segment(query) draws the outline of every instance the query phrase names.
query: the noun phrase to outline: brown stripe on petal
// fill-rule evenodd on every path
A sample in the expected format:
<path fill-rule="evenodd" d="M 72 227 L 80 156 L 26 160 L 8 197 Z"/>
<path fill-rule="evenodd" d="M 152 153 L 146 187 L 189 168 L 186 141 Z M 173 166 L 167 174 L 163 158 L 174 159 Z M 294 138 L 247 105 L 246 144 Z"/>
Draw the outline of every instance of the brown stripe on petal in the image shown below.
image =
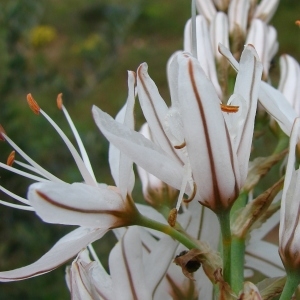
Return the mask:
<path fill-rule="evenodd" d="M 124 238 L 126 234 L 125 232 L 125 234 L 121 240 L 121 249 L 124 261 L 126 271 L 128 280 L 129 280 L 130 289 L 131 289 L 133 297 L 133 300 L 138 300 L 137 293 L 135 289 L 135 288 L 131 272 L 130 271 L 129 265 L 127 259 L 125 248 L 124 242 Z"/>
<path fill-rule="evenodd" d="M 85 288 L 86 291 L 91 298 L 91 300 L 93 296 L 89 290 L 89 287 L 87 285 L 85 279 L 84 281 L 84 276 L 85 278 L 86 274 L 82 274 L 82 272 L 81 268 L 78 267 L 78 263 L 76 263 L 76 268 L 82 283 Z"/>
<path fill-rule="evenodd" d="M 159 126 L 161 131 L 164 135 L 165 139 L 166 140 L 170 150 L 179 161 L 182 165 L 182 162 L 177 153 L 174 149 L 170 141 L 166 135 L 162 125 L 159 118 L 156 110 L 153 104 L 153 100 L 151 97 L 150 93 L 147 88 L 146 84 L 141 73 L 141 66 L 140 66 L 137 71 L 140 81 L 146 94 L 153 111 L 155 116 L 155 118 Z"/>
<path fill-rule="evenodd" d="M 188 67 L 189 75 L 191 82 L 194 94 L 197 102 L 202 123 L 206 142 L 207 150 L 209 158 L 209 162 L 211 171 L 211 178 L 213 185 L 213 199 L 209 199 L 211 209 L 212 208 L 217 207 L 216 200 L 217 202 L 221 200 L 221 196 L 218 185 L 217 179 L 216 168 L 214 159 L 212 149 L 209 133 L 206 120 L 206 117 L 200 95 L 198 91 L 195 79 L 195 76 L 193 68 L 192 60 L 190 59 L 188 62 Z M 213 200 L 214 204 L 210 202 Z"/>
<path fill-rule="evenodd" d="M 107 214 L 112 215 L 116 217 L 120 217 L 122 216 L 122 212 L 117 210 L 96 210 L 90 209 L 78 208 L 67 205 L 60 203 L 57 202 L 49 197 L 45 194 L 37 190 L 36 189 L 36 193 L 44 200 L 54 206 L 71 211 L 76 212 L 90 214 Z"/>

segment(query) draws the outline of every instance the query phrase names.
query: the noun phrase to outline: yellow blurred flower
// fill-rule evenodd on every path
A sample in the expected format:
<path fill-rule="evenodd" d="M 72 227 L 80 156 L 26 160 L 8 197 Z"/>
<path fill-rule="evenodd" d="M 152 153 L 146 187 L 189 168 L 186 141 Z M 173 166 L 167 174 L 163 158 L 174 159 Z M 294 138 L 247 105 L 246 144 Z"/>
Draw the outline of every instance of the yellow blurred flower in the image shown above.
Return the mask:
<path fill-rule="evenodd" d="M 51 26 L 45 25 L 40 25 L 42 26 L 37 26 L 32 29 L 30 33 L 30 42 L 32 46 L 36 48 L 40 48 L 45 46 L 52 42 L 57 36 L 57 33 L 55 28 Z"/>

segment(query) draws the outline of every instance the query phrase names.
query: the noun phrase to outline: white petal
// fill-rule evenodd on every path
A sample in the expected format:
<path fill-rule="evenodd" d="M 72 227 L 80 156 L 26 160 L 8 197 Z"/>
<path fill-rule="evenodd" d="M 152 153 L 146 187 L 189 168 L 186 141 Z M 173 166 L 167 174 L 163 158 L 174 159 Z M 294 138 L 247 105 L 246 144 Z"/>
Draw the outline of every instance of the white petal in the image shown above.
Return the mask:
<path fill-rule="evenodd" d="M 199 65 L 194 59 L 183 55 L 180 65 L 179 80 L 180 101 L 185 133 L 187 149 L 190 160 L 194 178 L 197 188 L 197 194 L 196 199 L 205 202 L 210 202 L 214 206 L 217 204 L 213 202 L 223 200 L 228 204 L 228 199 L 232 199 L 236 194 L 240 187 L 239 178 L 236 178 L 237 159 L 235 153 L 233 153 L 231 143 L 220 107 L 220 101 L 211 83 L 207 78 Z"/>
<path fill-rule="evenodd" d="M 212 82 L 216 90 L 219 97 L 222 98 L 222 92 L 218 81 L 216 69 L 210 37 L 207 22 L 203 16 L 199 15 L 196 18 L 196 24 L 197 46 L 197 58 L 206 75 Z M 189 20 L 186 25 L 185 32 L 185 36 L 191 36 L 191 20 Z M 184 48 L 185 51 L 191 52 L 191 44 L 189 49 Z"/>
<path fill-rule="evenodd" d="M 97 300 L 113 299 L 112 280 L 103 267 L 96 262 L 91 261 L 89 257 L 88 251 L 85 249 L 79 253 L 78 257 L 74 260 L 70 269 L 70 288 L 72 299 L 84 300 L 88 299 Z"/>
<path fill-rule="evenodd" d="M 175 252 L 178 245 L 178 242 L 174 240 L 168 236 L 164 236 L 161 240 L 157 242 L 154 249 L 151 249 L 151 252 L 145 264 L 147 266 L 146 273 L 146 279 L 147 285 L 149 289 L 153 294 L 159 284 L 167 271 L 168 267 L 172 262 L 175 256 Z"/>
<path fill-rule="evenodd" d="M 205 1 L 201 0 L 197 0 L 196 2 L 197 8 L 200 14 L 201 14 L 209 21 L 211 21 L 217 12 L 217 11 L 212 0 L 207 0 Z"/>
<path fill-rule="evenodd" d="M 218 61 L 222 59 L 224 57 L 219 53 L 218 48 L 218 44 L 221 43 L 226 47 L 229 48 L 229 39 L 228 18 L 226 14 L 222 12 L 218 12 L 212 22 L 210 26 L 210 36 L 211 38 L 213 51 L 215 56 Z"/>
<path fill-rule="evenodd" d="M 258 18 L 262 19 L 266 23 L 270 21 L 276 11 L 280 1 L 278 0 L 261 0 L 256 9 L 254 14 L 254 18 Z"/>
<path fill-rule="evenodd" d="M 295 110 L 300 117 L 300 84 L 299 86 L 300 78 L 300 67 L 298 62 L 294 58 L 290 56 L 285 54 L 280 57 L 280 65 L 281 73 L 280 80 L 278 88 L 283 94 L 291 105 Z"/>
<path fill-rule="evenodd" d="M 128 158 L 128 157 L 112 144 L 110 144 L 109 151 L 109 162 L 112 175 L 117 186 L 120 190 L 124 200 L 127 194 L 127 193 L 131 193 L 134 186 L 135 179 L 132 167 L 132 160 Z M 128 95 L 127 102 L 121 110 L 116 117 L 116 121 L 127 126 L 132 129 L 134 129 L 134 114 L 135 92 L 134 88 L 135 84 L 135 72 L 128 72 Z"/>
<path fill-rule="evenodd" d="M 150 128 L 152 134 L 152 138 L 154 142 L 161 146 L 163 150 L 169 154 L 171 158 L 180 162 L 180 160 L 174 148 L 165 132 L 164 127 L 164 121 L 166 116 L 168 112 L 168 108 L 165 102 L 160 95 L 158 90 L 154 82 L 149 75 L 147 71 L 148 67 L 146 63 L 144 63 L 139 66 L 137 73 L 137 86 L 138 94 L 142 110 L 145 117 Z"/>
<path fill-rule="evenodd" d="M 46 222 L 70 225 L 77 225 L 91 227 L 111 228 L 118 224 L 120 217 L 118 214 L 126 211 L 126 204 L 118 193 L 106 187 L 92 187 L 82 183 L 67 184 L 53 183 L 37 183 L 30 186 L 28 196 L 30 203 L 35 209 L 37 214 Z"/>
<path fill-rule="evenodd" d="M 9 271 L 0 272 L 0 281 L 4 282 L 21 280 L 40 275 L 48 272 L 58 267 L 67 261 L 78 253 L 81 249 L 85 247 L 89 244 L 102 237 L 107 231 L 106 229 L 98 229 L 82 228 L 83 227 L 76 229 L 59 240 L 47 253 L 34 263 L 30 265 L 17 269 Z"/>
<path fill-rule="evenodd" d="M 115 292 L 115 300 L 132 299 L 144 299 L 142 300 L 152 299 L 151 294 L 146 284 L 142 261 L 142 245 L 139 236 L 139 230 L 133 227 L 128 229 L 124 236 L 112 250 L 109 257 L 109 263 L 114 292 Z"/>
<path fill-rule="evenodd" d="M 257 105 L 258 95 L 259 90 L 261 81 L 262 69 L 262 64 L 257 60 L 257 56 L 254 56 L 252 50 L 253 52 L 252 46 L 247 46 L 243 52 L 241 58 L 239 66 L 239 70 L 236 81 L 234 90 L 234 94 L 240 95 L 246 101 L 248 108 L 247 114 L 244 125 L 240 129 L 239 135 L 237 140 L 241 140 L 240 141 L 237 151 L 240 169 L 241 182 L 245 182 L 248 170 L 248 165 L 252 141 L 254 126 L 255 117 Z"/>
<path fill-rule="evenodd" d="M 229 6 L 228 10 L 229 26 L 229 30 L 231 34 L 234 34 L 235 30 L 239 29 L 238 30 L 245 35 L 246 35 L 247 22 L 248 18 L 248 14 L 250 6 L 249 0 L 231 0 Z"/>
<path fill-rule="evenodd" d="M 97 125 L 102 132 L 110 142 L 120 149 L 137 164 L 150 173 L 154 175 L 166 183 L 178 189 L 180 188 L 183 176 L 183 167 L 177 162 L 172 159 L 159 147 L 142 135 L 115 121 L 108 115 L 100 110 L 100 109 L 94 106 L 93 111 L 94 118 Z"/>

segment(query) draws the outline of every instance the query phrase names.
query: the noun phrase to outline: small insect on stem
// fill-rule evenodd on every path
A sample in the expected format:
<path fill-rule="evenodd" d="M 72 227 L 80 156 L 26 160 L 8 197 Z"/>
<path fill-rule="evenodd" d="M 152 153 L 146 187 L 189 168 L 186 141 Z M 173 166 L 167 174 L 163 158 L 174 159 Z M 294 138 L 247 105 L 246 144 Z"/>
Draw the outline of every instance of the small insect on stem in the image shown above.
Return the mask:
<path fill-rule="evenodd" d="M 239 106 L 235 106 L 231 105 L 220 104 L 221 110 L 224 112 L 230 113 L 234 113 L 238 112 L 239 108 Z"/>

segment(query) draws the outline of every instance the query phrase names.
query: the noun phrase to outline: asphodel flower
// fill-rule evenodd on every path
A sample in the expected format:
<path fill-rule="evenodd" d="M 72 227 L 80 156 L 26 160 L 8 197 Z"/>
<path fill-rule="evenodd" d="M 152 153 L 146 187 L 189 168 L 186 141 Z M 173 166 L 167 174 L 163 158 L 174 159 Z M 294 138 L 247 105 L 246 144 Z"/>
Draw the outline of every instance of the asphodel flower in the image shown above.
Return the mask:
<path fill-rule="evenodd" d="M 268 84 L 262 81 L 260 85 L 259 93 L 258 97 L 260 103 L 269 114 L 276 120 L 283 132 L 290 136 L 295 119 L 298 117 L 296 112 L 291 105 L 280 91 Z M 228 60 L 234 69 L 238 72 L 239 70 L 239 64 L 227 48 L 220 44 L 219 46 L 219 50 Z"/>
<path fill-rule="evenodd" d="M 224 107 L 224 113 L 220 106 L 220 100 L 212 83 L 206 76 L 198 61 L 187 53 L 179 53 L 173 56 L 173 60 L 169 65 L 169 78 L 172 101 L 172 106 L 170 110 L 159 94 L 155 84 L 147 73 L 147 66 L 144 62 L 137 71 L 137 86 L 140 103 L 156 144 L 144 138 L 141 134 L 120 125 L 98 108 L 93 108 L 94 117 L 97 125 L 110 142 L 120 149 L 135 162 L 148 172 L 170 185 L 191 194 L 194 186 L 195 199 L 215 212 L 229 208 L 237 197 L 247 175 L 248 163 L 252 138 L 258 91 L 260 83 L 262 68 L 250 45 L 244 49 L 240 64 L 241 67 L 237 77 L 234 93 L 228 103 L 239 106 L 237 113 L 230 113 L 230 105 Z M 182 187 L 184 179 L 187 183 Z"/>
<path fill-rule="evenodd" d="M 96 180 L 86 152 L 76 129 L 61 101 L 61 96 L 58 97 L 58 105 L 64 112 L 74 134 L 81 152 L 81 156 L 66 136 L 58 126 L 38 105 L 31 95 L 28 95 L 28 102 L 33 111 L 44 116 L 56 130 L 65 142 L 75 160 L 84 182 L 80 182 L 71 184 L 64 182 L 44 169 L 35 162 L 16 145 L 1 128 L 0 133 L 1 139 L 6 140 L 28 163 L 15 162 L 30 171 L 25 172 L 1 163 L 0 167 L 32 179 L 38 182 L 31 185 L 28 192 L 28 201 L 2 188 L 1 190 L 27 205 L 25 206 L 11 204 L 2 201 L 2 204 L 21 209 L 34 210 L 43 221 L 51 223 L 80 226 L 57 242 L 47 253 L 34 263 L 25 267 L 0 273 L 0 281 L 8 281 L 21 280 L 48 272 L 59 266 L 74 256 L 91 243 L 100 238 L 110 229 L 133 224 L 136 217 L 139 213 L 131 197 L 132 183 L 132 162 L 122 160 L 117 174 L 122 174 L 119 179 L 117 188 L 103 184 L 98 184 Z M 134 97 L 134 74 L 129 74 L 129 90 L 128 105 L 133 107 Z M 124 178 L 129 179 L 124 182 Z"/>
<path fill-rule="evenodd" d="M 82 251 L 67 270 L 67 274 L 66 278 L 72 299 L 84 300 L 89 299 L 106 299 L 110 300 L 129 299 L 168 299 L 170 290 L 168 282 L 175 284 L 173 275 L 171 274 L 166 276 L 168 269 L 174 258 L 178 243 L 166 235 L 158 241 L 144 229 L 133 226 L 127 229 L 122 230 L 121 238 L 111 251 L 109 257 L 109 273 L 101 266 L 101 261 L 91 261 L 86 250 Z M 173 288 L 180 289 L 184 287 L 173 285 Z M 197 293 L 194 289 L 193 293 Z"/>
<path fill-rule="evenodd" d="M 261 0 L 257 5 L 257 1 L 243 0 L 244 1 L 232 0 L 197 0 L 196 2 L 199 13 L 203 15 L 210 23 L 218 11 L 228 11 L 228 13 L 231 17 L 230 23 L 233 30 L 235 26 L 239 26 L 242 29 L 246 28 L 247 22 L 248 20 L 252 20 L 254 18 L 259 18 L 265 22 L 269 22 L 275 13 L 279 3 L 279 0 Z"/>
<path fill-rule="evenodd" d="M 296 160 L 295 149 L 296 151 L 296 146 L 299 141 L 300 120 L 298 117 L 294 123 L 293 129 L 290 140 L 290 147 L 283 192 L 282 196 L 280 216 L 279 239 L 279 253 L 284 266 L 288 274 L 291 273 L 296 273 L 300 277 L 300 259 L 299 255 L 300 239 L 299 237 L 300 233 L 299 219 L 300 215 L 300 169 L 295 167 Z"/>

